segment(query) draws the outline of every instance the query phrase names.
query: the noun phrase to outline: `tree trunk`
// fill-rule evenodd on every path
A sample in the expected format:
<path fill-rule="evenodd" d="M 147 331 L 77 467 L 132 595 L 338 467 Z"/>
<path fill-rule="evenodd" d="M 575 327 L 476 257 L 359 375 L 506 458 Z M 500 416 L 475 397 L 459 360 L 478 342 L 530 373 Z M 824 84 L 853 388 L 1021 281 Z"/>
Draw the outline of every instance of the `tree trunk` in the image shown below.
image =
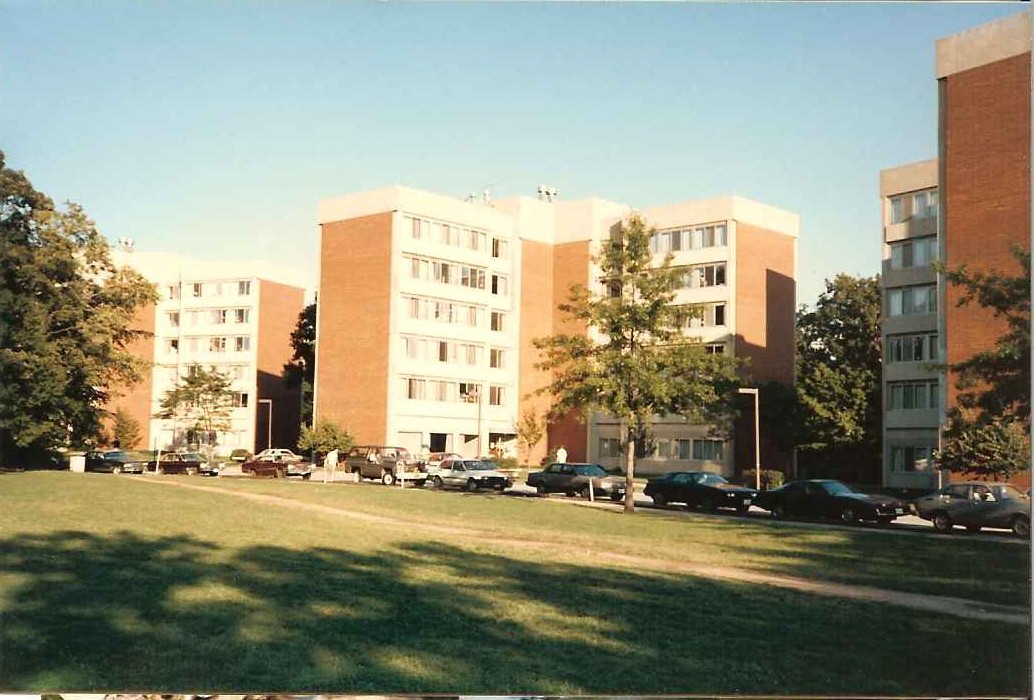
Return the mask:
<path fill-rule="evenodd" d="M 624 505 L 624 513 L 634 513 L 634 468 L 636 441 L 630 438 L 626 444 L 626 470 L 625 483 L 626 489 Z"/>

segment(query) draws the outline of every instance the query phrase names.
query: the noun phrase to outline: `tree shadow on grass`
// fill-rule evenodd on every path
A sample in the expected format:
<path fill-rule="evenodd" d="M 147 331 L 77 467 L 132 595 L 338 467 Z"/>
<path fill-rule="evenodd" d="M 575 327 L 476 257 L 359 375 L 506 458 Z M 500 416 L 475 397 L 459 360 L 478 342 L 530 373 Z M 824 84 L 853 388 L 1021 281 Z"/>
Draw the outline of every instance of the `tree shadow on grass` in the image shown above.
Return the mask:
<path fill-rule="evenodd" d="M 885 614 L 880 606 L 823 599 L 752 585 L 590 566 L 527 561 L 435 542 L 401 545 L 371 553 L 325 548 L 299 551 L 271 545 L 226 552 L 198 537 L 145 538 L 126 532 L 108 536 L 79 532 L 64 533 L 1 540 L 0 689 L 43 691 L 122 690 L 276 692 L 572 694 L 615 693 L 1018 694 L 1028 689 L 1020 672 L 1030 655 L 1026 628 L 965 622 L 986 649 L 939 647 L 936 673 L 929 668 L 929 649 L 911 632 L 924 624 L 949 630 L 957 621 L 916 613 Z"/>

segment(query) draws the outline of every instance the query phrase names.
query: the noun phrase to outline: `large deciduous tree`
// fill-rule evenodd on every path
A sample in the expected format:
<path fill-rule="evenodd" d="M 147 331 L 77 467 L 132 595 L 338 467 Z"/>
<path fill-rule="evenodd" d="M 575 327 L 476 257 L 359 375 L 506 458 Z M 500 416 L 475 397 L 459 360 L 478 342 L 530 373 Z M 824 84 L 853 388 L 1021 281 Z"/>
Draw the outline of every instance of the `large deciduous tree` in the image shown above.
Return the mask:
<path fill-rule="evenodd" d="M 299 315 L 296 327 L 292 332 L 290 341 L 294 352 L 291 361 L 284 366 L 282 375 L 287 388 L 299 388 L 302 397 L 301 412 L 302 425 L 308 425 L 312 419 L 312 391 L 314 384 L 316 328 L 316 316 L 317 306 L 315 302 L 305 307 Z"/>
<path fill-rule="evenodd" d="M 730 356 L 706 353 L 702 342 L 685 334 L 691 319 L 701 317 L 702 308 L 673 304 L 681 270 L 671 268 L 671 255 L 656 265 L 648 243 L 655 231 L 637 214 L 624 221 L 594 260 L 601 270 L 603 293 L 578 285 L 572 287 L 569 300 L 558 307 L 564 315 L 588 329 L 587 334 L 569 333 L 534 339 L 533 344 L 540 352 L 539 368 L 550 371 L 550 383 L 539 391 L 554 397 L 549 417 L 555 419 L 572 414 L 585 418 L 594 411 L 604 411 L 622 421 L 626 485 L 625 512 L 634 511 L 634 470 L 636 454 L 642 454 L 651 438 L 653 418 L 659 415 L 681 415 L 692 421 L 707 422 L 721 428 L 729 424 L 737 382 L 737 362 Z"/>
<path fill-rule="evenodd" d="M 858 481 L 878 478 L 882 455 L 882 394 L 881 293 L 879 277 L 857 277 L 841 274 L 826 282 L 826 289 L 819 297 L 814 309 L 802 306 L 797 315 L 797 394 L 800 412 L 800 430 L 799 459 L 805 468 L 841 468 Z"/>
<path fill-rule="evenodd" d="M 35 190 L 25 174 L 8 168 L 0 151 L 0 463 L 12 449 L 19 452 L 43 450 L 62 444 L 84 445 L 100 432 L 103 407 L 110 397 L 112 387 L 133 385 L 149 364 L 127 350 L 129 343 L 144 333 L 132 329 L 134 313 L 140 307 L 157 299 L 155 287 L 133 270 L 113 266 L 107 242 L 79 206 L 73 203 L 58 211 L 47 196 Z"/>
<path fill-rule="evenodd" d="M 216 446 L 218 433 L 230 430 L 230 419 L 235 395 L 230 377 L 214 368 L 206 369 L 202 365 L 194 364 L 189 366 L 186 376 L 180 378 L 176 385 L 167 390 L 160 400 L 159 410 L 154 417 L 174 421 L 174 429 L 181 428 L 194 433 L 197 442 L 203 445 L 210 460 Z"/>
<path fill-rule="evenodd" d="M 1018 247 L 1013 251 L 1020 267 L 1020 274 L 1008 275 L 996 270 L 970 272 L 965 265 L 951 272 L 942 264 L 937 265 L 949 283 L 963 289 L 957 306 L 978 305 L 1006 322 L 1006 331 L 991 347 L 947 368 L 953 374 L 957 393 L 955 405 L 949 408 L 943 443 L 937 457 L 940 467 L 956 472 L 1005 479 L 1030 467 L 1031 349 L 1031 258 L 1028 252 Z"/>

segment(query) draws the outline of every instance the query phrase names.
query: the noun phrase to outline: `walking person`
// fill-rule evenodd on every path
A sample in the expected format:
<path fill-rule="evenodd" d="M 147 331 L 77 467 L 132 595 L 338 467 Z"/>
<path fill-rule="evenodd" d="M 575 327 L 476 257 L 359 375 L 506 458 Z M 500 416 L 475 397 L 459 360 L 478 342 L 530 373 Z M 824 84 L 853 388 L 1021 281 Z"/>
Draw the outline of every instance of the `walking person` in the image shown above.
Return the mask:
<path fill-rule="evenodd" d="M 324 483 L 335 480 L 336 476 L 336 470 L 338 463 L 338 451 L 336 448 L 328 452 L 324 460 Z"/>

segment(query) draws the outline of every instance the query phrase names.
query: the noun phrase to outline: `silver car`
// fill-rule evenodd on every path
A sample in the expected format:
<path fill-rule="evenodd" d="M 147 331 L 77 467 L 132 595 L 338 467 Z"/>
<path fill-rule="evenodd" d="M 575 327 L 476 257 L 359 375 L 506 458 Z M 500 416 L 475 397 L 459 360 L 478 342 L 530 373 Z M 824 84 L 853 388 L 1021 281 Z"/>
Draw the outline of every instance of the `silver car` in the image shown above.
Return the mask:
<path fill-rule="evenodd" d="M 919 517 L 932 521 L 934 528 L 941 532 L 949 532 L 957 525 L 966 527 L 970 532 L 979 532 L 983 527 L 1008 528 L 1019 537 L 1028 538 L 1030 533 L 1031 502 L 1029 497 L 1010 484 L 988 482 L 951 483 L 932 494 L 916 499 L 915 504 Z"/>
<path fill-rule="evenodd" d="M 494 468 L 494 464 L 486 461 L 471 459 L 453 458 L 444 460 L 431 476 L 432 483 L 435 487 L 442 488 L 448 486 L 463 488 L 468 491 L 476 491 L 482 488 L 491 488 L 500 492 L 511 486 L 513 482 L 510 477 Z"/>

